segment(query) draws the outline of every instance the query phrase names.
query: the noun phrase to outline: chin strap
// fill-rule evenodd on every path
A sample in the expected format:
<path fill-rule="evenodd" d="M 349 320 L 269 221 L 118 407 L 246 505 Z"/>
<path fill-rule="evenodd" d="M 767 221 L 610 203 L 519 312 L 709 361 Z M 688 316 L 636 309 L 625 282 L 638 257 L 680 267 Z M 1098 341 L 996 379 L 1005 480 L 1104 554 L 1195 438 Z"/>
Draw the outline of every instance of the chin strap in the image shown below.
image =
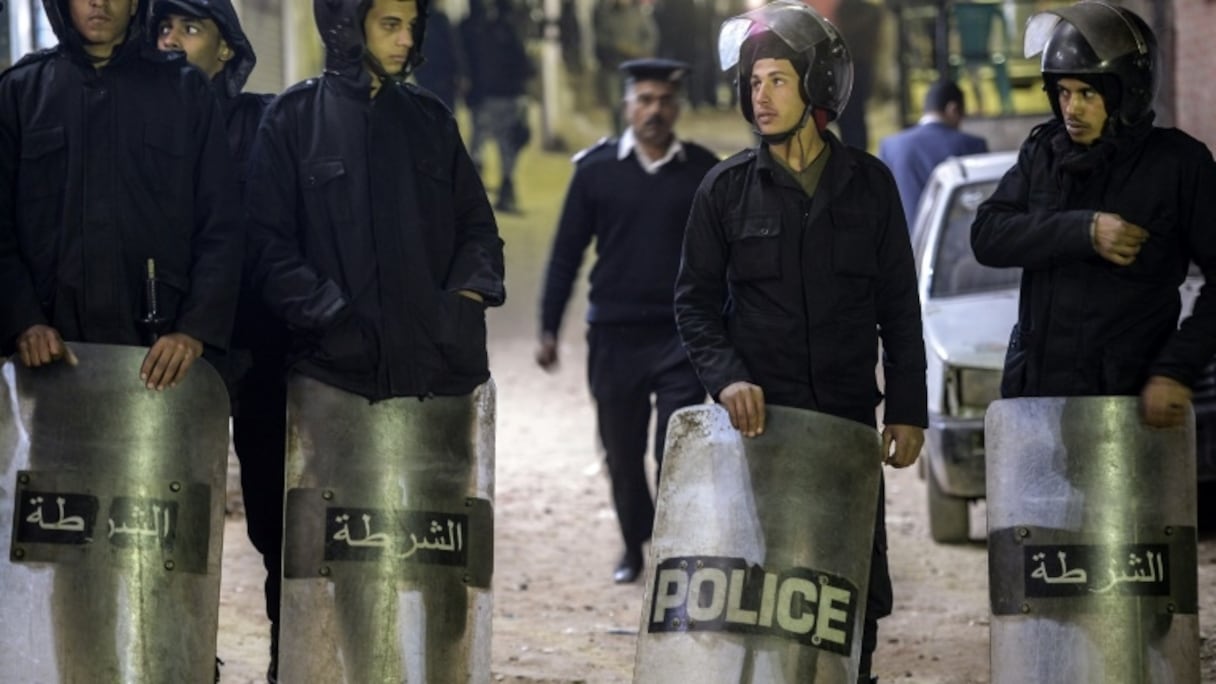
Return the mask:
<path fill-rule="evenodd" d="M 771 145 L 777 145 L 785 143 L 796 135 L 800 130 L 804 128 L 812 116 L 813 111 L 813 107 L 807 104 L 799 121 L 795 126 L 788 130 L 780 133 L 766 134 L 761 133 L 757 126 L 753 126 L 753 133 L 757 135 L 765 143 Z M 816 123 L 818 130 L 823 128 L 819 126 L 818 117 L 816 117 Z"/>

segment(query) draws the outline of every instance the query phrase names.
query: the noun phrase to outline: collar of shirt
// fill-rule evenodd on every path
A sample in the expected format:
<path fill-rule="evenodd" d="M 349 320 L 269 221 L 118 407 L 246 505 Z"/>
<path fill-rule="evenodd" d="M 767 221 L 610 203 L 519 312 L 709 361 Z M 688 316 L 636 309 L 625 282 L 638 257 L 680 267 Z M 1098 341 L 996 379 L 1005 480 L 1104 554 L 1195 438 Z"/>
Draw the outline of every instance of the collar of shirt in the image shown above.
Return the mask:
<path fill-rule="evenodd" d="M 644 152 L 638 144 L 631 127 L 627 128 L 618 143 L 617 158 L 622 161 L 633 151 L 634 155 L 642 169 L 649 174 L 656 174 L 660 168 L 677 157 L 682 162 L 685 158 L 685 151 L 679 139 L 674 136 L 663 157 L 653 161 L 648 159 Z"/>

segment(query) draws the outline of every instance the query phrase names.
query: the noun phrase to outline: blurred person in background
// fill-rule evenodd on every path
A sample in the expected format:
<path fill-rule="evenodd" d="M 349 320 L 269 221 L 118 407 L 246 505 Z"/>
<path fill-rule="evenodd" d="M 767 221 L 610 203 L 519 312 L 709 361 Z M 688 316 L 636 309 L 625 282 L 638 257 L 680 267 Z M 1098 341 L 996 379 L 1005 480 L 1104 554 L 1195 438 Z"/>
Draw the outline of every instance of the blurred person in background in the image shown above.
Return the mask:
<path fill-rule="evenodd" d="M 514 172 L 519 153 L 532 137 L 527 118 L 526 87 L 535 72 L 514 19 L 512 0 L 494 0 L 493 10 L 488 13 L 482 4 L 485 0 L 474 0 L 470 7 L 470 15 L 460 24 L 461 37 L 467 56 L 470 80 L 466 101 L 473 115 L 473 131 L 469 149 L 478 172 L 484 174 L 483 149 L 487 139 L 493 139 L 497 145 L 499 164 L 499 185 L 495 209 L 505 212 L 519 211 Z"/>
<path fill-rule="evenodd" d="M 704 401 L 705 393 L 681 345 L 670 306 L 684 228 L 694 192 L 704 175 L 718 160 L 710 151 L 675 136 L 674 127 L 680 112 L 680 90 L 689 69 L 686 64 L 672 60 L 644 59 L 621 64 L 626 84 L 624 110 L 629 126 L 620 138 L 606 138 L 575 156 L 576 169 L 569 187 L 549 260 L 541 302 L 540 342 L 535 361 L 552 372 L 558 363 L 558 339 L 563 315 L 588 245 L 594 240 L 598 257 L 590 274 L 587 372 L 596 409 L 599 438 L 605 455 L 625 550 L 612 575 L 617 583 L 634 582 L 643 567 L 642 545 L 651 538 L 655 509 L 645 471 L 649 421 L 655 413 L 654 456 L 661 467 L 667 422 L 674 410 Z"/>
<path fill-rule="evenodd" d="M 959 130 L 965 114 L 964 94 L 955 82 L 947 80 L 940 80 L 932 84 L 925 95 L 923 107 L 924 113 L 917 125 L 886 137 L 880 141 L 878 156 L 891 170 L 899 190 L 909 230 L 913 228 L 921 196 L 930 175 L 936 166 L 949 157 L 988 152 L 986 139 Z"/>

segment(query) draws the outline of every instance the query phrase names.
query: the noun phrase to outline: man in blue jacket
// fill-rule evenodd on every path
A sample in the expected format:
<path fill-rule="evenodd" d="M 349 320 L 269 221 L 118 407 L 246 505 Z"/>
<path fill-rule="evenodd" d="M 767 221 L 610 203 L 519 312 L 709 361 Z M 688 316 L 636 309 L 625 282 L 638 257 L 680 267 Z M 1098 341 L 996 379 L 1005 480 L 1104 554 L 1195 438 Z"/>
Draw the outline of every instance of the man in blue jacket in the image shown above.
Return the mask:
<path fill-rule="evenodd" d="M 987 142 L 983 138 L 963 132 L 959 129 L 965 114 L 965 105 L 963 92 L 954 81 L 940 80 L 931 85 L 924 99 L 924 114 L 916 126 L 886 137 L 880 142 L 878 156 L 892 171 L 899 191 L 909 230 L 913 228 L 921 196 L 930 175 L 936 166 L 949 157 L 988 152 Z"/>

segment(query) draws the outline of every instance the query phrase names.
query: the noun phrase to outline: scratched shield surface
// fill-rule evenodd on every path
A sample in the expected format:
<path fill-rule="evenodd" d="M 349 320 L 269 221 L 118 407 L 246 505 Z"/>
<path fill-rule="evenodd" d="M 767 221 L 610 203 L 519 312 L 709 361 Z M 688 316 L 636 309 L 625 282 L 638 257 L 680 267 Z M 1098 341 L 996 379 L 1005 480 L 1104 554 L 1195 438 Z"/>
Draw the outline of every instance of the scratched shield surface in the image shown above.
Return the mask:
<path fill-rule="evenodd" d="M 636 656 L 634 682 L 647 683 L 685 681 L 853 684 L 856 680 L 880 475 L 880 450 L 876 431 L 868 426 L 823 414 L 770 405 L 764 435 L 743 439 L 720 406 L 687 407 L 673 415 L 669 425 Z"/>
<path fill-rule="evenodd" d="M 1200 680 L 1198 615 L 1196 475 L 1194 417 L 1191 413 L 1184 428 L 1150 429 L 1141 422 L 1137 396 L 1005 399 L 992 404 L 986 414 L 987 490 L 991 624 L 992 681 L 996 684 L 1027 684 L 1044 682 L 1197 684 Z"/>
<path fill-rule="evenodd" d="M 213 680 L 219 600 L 229 402 L 221 379 L 205 361 L 196 362 L 180 386 L 163 392 L 145 390 L 137 375 L 147 349 L 104 345 L 71 344 L 80 362 L 75 368 L 61 363 L 35 370 L 7 362 L 0 405 L 0 525 L 10 536 L 8 560 L 0 567 L 0 586 L 7 615 L 0 623 L 0 680 L 18 682 L 209 682 Z"/>
<path fill-rule="evenodd" d="M 402 398 L 373 402 L 299 375 L 289 379 L 286 517 L 279 668 L 282 681 L 363 684 L 370 682 L 489 682 L 492 596 L 495 389 L 491 381 L 462 397 Z"/>

